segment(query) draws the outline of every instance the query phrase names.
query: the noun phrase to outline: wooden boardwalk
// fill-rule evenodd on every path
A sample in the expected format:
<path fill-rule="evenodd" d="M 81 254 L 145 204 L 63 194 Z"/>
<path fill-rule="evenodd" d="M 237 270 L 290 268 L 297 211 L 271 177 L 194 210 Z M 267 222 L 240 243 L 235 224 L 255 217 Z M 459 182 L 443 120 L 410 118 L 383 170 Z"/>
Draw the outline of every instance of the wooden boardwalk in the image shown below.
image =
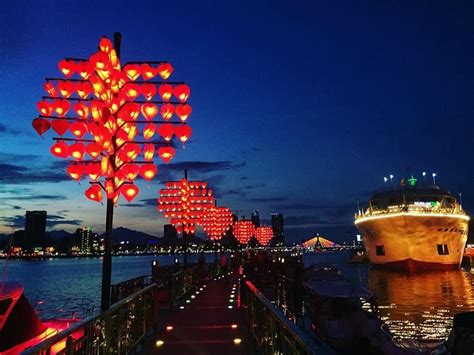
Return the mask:
<path fill-rule="evenodd" d="M 171 309 L 161 309 L 158 316 L 160 326 L 156 335 L 145 342 L 143 350 L 145 354 L 157 353 L 170 354 L 196 354 L 203 355 L 214 354 L 218 355 L 227 354 L 255 354 L 239 307 L 239 287 L 238 278 L 232 273 L 227 279 L 223 277 L 217 280 L 206 280 L 199 289 L 193 291 L 184 301 L 182 305 Z"/>

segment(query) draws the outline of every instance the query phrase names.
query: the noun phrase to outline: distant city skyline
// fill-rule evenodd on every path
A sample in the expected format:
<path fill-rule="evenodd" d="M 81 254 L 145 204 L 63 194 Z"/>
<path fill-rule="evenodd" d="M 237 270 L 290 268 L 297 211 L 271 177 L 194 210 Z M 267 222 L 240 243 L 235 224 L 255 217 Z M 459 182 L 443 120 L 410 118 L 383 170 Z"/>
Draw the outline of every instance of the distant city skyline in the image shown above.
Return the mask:
<path fill-rule="evenodd" d="M 166 13 L 157 2 L 123 3 L 118 10 L 108 6 L 106 18 L 100 11 L 91 11 L 96 3 L 85 1 L 67 6 L 45 3 L 10 2 L 2 7 L 0 26 L 3 31 L 0 49 L 0 90 L 3 95 L 0 110 L 0 200 L 0 233 L 10 234 L 13 228 L 23 228 L 26 210 L 48 210 L 47 229 L 73 230 L 86 225 L 99 232 L 105 229 L 105 207 L 87 200 L 84 195 L 86 181 L 74 182 L 66 175 L 64 163 L 50 156 L 51 138 L 39 138 L 30 125 L 37 112 L 36 105 L 43 93 L 44 77 L 58 75 L 58 62 L 65 57 L 85 57 L 94 50 L 100 37 L 122 31 L 122 55 L 125 61 L 146 59 L 169 60 L 176 70 L 173 75 L 190 83 L 193 112 L 188 120 L 194 132 L 189 142 L 170 164 L 158 166 L 158 174 L 153 182 L 139 182 L 140 194 L 131 204 L 120 203 L 114 214 L 114 225 L 158 235 L 167 222 L 156 209 L 158 192 L 166 180 L 182 178 L 184 169 L 188 169 L 190 178 L 208 182 L 221 206 L 227 206 L 236 214 L 250 217 L 252 211 L 259 210 L 261 223 L 270 226 L 272 213 L 284 213 L 285 239 L 296 242 L 318 234 L 339 242 L 352 240 L 357 233 L 353 223 L 358 199 L 363 207 L 373 191 L 385 185 L 384 178 L 393 174 L 393 185 L 412 175 L 423 183 L 422 172 L 437 173 L 436 181 L 457 196 L 462 193 L 464 209 L 474 213 L 474 195 L 472 157 L 473 103 L 471 86 L 474 81 L 474 47 L 472 43 L 474 4 L 440 3 L 332 2 L 272 2 L 271 6 L 262 2 L 190 2 L 168 3 Z M 129 14 L 138 14 L 130 24 L 122 22 Z"/>

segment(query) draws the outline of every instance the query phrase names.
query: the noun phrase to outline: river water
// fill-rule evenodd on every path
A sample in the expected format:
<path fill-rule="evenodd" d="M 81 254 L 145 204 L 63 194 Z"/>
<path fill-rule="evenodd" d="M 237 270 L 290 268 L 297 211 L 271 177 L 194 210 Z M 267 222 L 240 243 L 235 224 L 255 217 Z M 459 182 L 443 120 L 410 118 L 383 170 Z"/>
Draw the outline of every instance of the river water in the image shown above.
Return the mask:
<path fill-rule="evenodd" d="M 313 253 L 305 255 L 305 264 L 318 263 L 326 263 L 335 264 L 345 276 L 372 292 L 376 297 L 382 319 L 387 323 L 394 334 L 401 338 L 445 339 L 451 328 L 452 318 L 455 314 L 466 311 L 474 311 L 474 276 L 463 270 L 406 275 L 398 273 L 372 269 L 367 265 L 346 264 L 349 253 Z M 11 260 L 8 265 L 8 280 L 17 280 L 25 286 L 25 294 L 43 319 L 61 316 L 71 316 L 74 311 L 80 316 L 97 312 L 99 306 L 102 262 L 101 258 L 78 258 L 76 259 L 50 259 L 39 261 Z M 157 260 L 162 265 L 168 265 L 174 262 L 174 256 L 119 256 L 113 258 L 113 271 L 112 282 L 117 283 L 134 277 L 151 274 L 151 260 Z M 189 255 L 189 262 L 195 262 L 198 255 Z M 214 255 L 208 253 L 205 258 L 209 261 L 214 260 Z"/>

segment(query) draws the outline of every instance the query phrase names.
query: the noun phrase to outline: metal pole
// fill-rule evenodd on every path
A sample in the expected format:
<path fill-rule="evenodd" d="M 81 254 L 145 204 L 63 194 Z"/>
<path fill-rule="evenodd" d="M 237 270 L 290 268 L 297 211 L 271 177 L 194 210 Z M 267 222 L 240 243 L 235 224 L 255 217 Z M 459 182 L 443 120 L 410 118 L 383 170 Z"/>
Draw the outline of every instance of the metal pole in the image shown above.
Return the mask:
<path fill-rule="evenodd" d="M 183 235 L 184 253 L 184 268 L 187 268 L 187 257 L 188 251 L 187 253 L 188 245 L 187 234 L 184 230 L 184 225 L 183 227 Z M 186 168 L 184 171 L 184 177 L 187 181 L 188 179 L 188 172 Z"/>
<path fill-rule="evenodd" d="M 107 310 L 110 306 L 110 296 L 112 268 L 112 240 L 113 222 L 113 218 L 114 206 L 113 199 L 107 199 L 106 218 L 106 229 L 104 241 L 105 247 L 103 260 L 102 281 L 101 304 L 101 310 L 103 311 Z M 119 59 L 120 57 L 121 33 L 114 33 L 114 48 Z M 110 160 L 114 162 L 115 158 Z"/>

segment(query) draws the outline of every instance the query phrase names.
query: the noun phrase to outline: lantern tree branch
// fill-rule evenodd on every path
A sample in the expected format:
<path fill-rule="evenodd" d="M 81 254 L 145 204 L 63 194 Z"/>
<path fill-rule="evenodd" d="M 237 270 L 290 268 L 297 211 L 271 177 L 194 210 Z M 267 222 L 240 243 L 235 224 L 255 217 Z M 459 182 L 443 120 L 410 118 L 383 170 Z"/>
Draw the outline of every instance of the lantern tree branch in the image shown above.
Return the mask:
<path fill-rule="evenodd" d="M 143 104 L 147 103 L 160 104 L 170 104 L 175 105 L 184 104 L 187 102 L 166 101 L 158 101 L 154 100 L 148 101 L 144 100 L 130 101 L 124 100 L 127 102 L 119 108 L 119 110 L 127 103 L 134 103 Z M 94 98 L 85 98 L 87 99 L 79 98 L 64 98 L 48 96 L 42 96 L 42 99 L 54 100 L 61 99 L 75 101 L 83 102 L 94 101 L 102 101 Z"/>
<path fill-rule="evenodd" d="M 148 121 L 146 120 L 123 120 L 124 124 L 127 123 L 149 123 L 164 124 L 169 123 L 176 124 L 187 125 L 187 123 L 180 120 L 181 121 L 172 122 L 174 121 L 160 120 L 159 121 L 153 120 Z M 63 117 L 48 115 L 40 115 L 37 117 L 41 118 L 45 118 L 59 120 L 79 121 L 88 122 L 88 121 L 89 120 L 78 117 L 74 116 L 75 117 Z M 120 125 L 119 128 L 123 128 L 123 125 Z"/>
<path fill-rule="evenodd" d="M 124 86 L 127 84 L 131 83 L 138 84 L 146 84 L 148 83 L 156 85 L 166 84 L 177 85 L 186 84 L 185 82 L 173 81 L 159 81 L 147 80 L 149 81 L 142 80 L 138 80 L 136 81 L 129 81 L 124 84 Z M 67 82 L 65 81 L 76 82 L 90 82 L 90 81 L 86 79 L 62 78 L 50 77 L 46 77 L 45 80 L 46 82 L 55 81 L 60 81 Z"/>
<path fill-rule="evenodd" d="M 145 144 L 152 144 L 158 146 L 168 147 L 172 147 L 174 148 L 172 144 L 169 142 L 146 141 L 125 141 L 124 143 L 120 145 L 121 146 L 116 149 L 118 149 L 122 148 L 125 144 L 136 144 L 140 145 Z M 90 143 L 96 143 L 96 141 L 92 139 L 73 138 L 53 137 L 52 139 L 56 141 L 69 141 L 73 142 Z"/>

